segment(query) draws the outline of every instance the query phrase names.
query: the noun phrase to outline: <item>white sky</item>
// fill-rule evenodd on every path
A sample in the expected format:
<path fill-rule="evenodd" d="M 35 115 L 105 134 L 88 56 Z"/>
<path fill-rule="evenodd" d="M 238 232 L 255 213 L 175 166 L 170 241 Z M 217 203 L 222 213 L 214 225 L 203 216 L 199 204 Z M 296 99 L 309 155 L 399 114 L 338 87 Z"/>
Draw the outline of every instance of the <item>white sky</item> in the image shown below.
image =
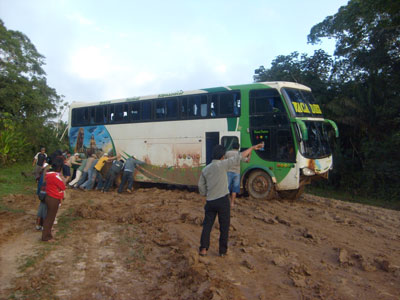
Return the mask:
<path fill-rule="evenodd" d="M 44 68 L 47 74 L 48 85 L 53 88 L 68 101 L 97 101 L 145 95 L 253 82 L 254 70 L 263 64 L 267 69 L 277 55 L 287 55 L 294 51 L 312 55 L 315 49 L 322 48 L 332 54 L 335 41 L 325 40 L 322 45 L 307 45 L 307 36 L 312 26 L 324 20 L 327 16 L 335 14 L 340 7 L 347 4 L 347 0 L 228 0 L 117 0 L 111 1 L 95 0 L 0 0 L 0 17 L 8 29 L 21 31 L 28 36 L 39 52 L 46 57 Z"/>

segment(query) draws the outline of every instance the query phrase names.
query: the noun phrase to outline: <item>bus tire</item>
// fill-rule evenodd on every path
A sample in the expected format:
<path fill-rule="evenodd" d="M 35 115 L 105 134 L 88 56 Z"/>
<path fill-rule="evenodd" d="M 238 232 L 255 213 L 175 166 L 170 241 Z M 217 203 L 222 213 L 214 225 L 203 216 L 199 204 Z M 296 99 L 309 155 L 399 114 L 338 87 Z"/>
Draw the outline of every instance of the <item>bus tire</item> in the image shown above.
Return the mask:
<path fill-rule="evenodd" d="M 270 199 L 272 198 L 274 189 L 273 190 L 273 185 L 271 177 L 265 172 L 261 170 L 252 171 L 248 178 L 246 185 L 246 189 L 250 197 L 257 199 Z"/>

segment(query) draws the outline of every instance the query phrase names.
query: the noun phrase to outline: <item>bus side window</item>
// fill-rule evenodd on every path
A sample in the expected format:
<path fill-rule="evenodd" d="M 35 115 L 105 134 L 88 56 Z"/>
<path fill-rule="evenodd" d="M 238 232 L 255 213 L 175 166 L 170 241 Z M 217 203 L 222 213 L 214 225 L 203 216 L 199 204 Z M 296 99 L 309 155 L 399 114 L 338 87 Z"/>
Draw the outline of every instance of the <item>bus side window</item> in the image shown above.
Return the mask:
<path fill-rule="evenodd" d="M 188 97 L 188 117 L 196 117 L 200 116 L 200 107 L 201 101 L 200 96 L 196 95 L 194 96 L 192 96 Z"/>
<path fill-rule="evenodd" d="M 152 101 L 150 100 L 148 101 L 144 101 L 140 104 L 142 104 L 142 111 L 141 120 L 151 120 L 152 116 Z"/>
<path fill-rule="evenodd" d="M 177 98 L 169 98 L 171 99 L 166 99 L 166 118 L 169 119 L 176 119 L 178 115 L 177 105 L 178 101 Z"/>
<path fill-rule="evenodd" d="M 133 122 L 140 120 L 140 102 L 135 102 L 130 104 L 129 114 L 130 116 L 130 120 Z"/>
<path fill-rule="evenodd" d="M 232 146 L 234 142 L 237 142 L 239 145 L 239 141 L 238 137 L 234 136 L 223 136 L 221 139 L 221 143 L 227 151 L 232 150 Z"/>
<path fill-rule="evenodd" d="M 90 107 L 89 110 L 89 124 L 91 125 L 95 124 L 95 107 Z"/>
<path fill-rule="evenodd" d="M 155 114 L 155 118 L 158 120 L 164 120 L 166 115 L 165 104 L 165 100 L 157 100 L 156 103 Z"/>
<path fill-rule="evenodd" d="M 233 101 L 234 107 L 234 115 L 236 116 L 240 116 L 241 112 L 241 104 L 240 93 L 237 93 L 237 92 L 233 94 L 234 102 Z"/>
<path fill-rule="evenodd" d="M 219 107 L 218 102 L 218 98 L 219 98 L 218 94 L 213 94 L 211 95 L 210 106 L 210 116 L 213 117 L 217 117 L 219 115 L 219 111 L 218 109 Z"/>
<path fill-rule="evenodd" d="M 80 108 L 76 109 L 76 115 L 75 119 L 76 125 L 79 125 L 84 126 L 89 124 L 89 114 L 87 106 L 86 108 Z"/>
<path fill-rule="evenodd" d="M 180 97 L 180 118 L 182 119 L 186 119 L 188 116 L 187 111 L 188 113 L 188 104 L 187 97 Z"/>
<path fill-rule="evenodd" d="M 292 136 L 290 130 L 279 130 L 277 136 L 277 160 L 280 161 L 294 162 L 295 160 L 294 149 L 294 145 Z"/>
<path fill-rule="evenodd" d="M 104 124 L 106 123 L 104 119 L 104 114 L 103 110 L 105 108 L 102 106 L 98 106 L 100 107 L 96 107 L 95 118 L 95 123 L 98 124 Z"/>
<path fill-rule="evenodd" d="M 234 113 L 234 101 L 233 94 L 231 93 L 224 93 L 220 95 L 220 111 L 221 115 L 226 115 L 224 116 L 233 115 Z"/>
<path fill-rule="evenodd" d="M 129 113 L 129 108 L 128 104 L 123 104 L 123 108 L 122 115 L 123 122 L 129 122 L 129 118 L 128 111 Z"/>
<path fill-rule="evenodd" d="M 207 96 L 205 95 L 200 96 L 201 100 L 200 101 L 200 113 L 201 117 L 206 117 L 208 116 L 207 103 Z"/>
<path fill-rule="evenodd" d="M 115 106 L 113 105 L 109 105 L 108 117 L 109 123 L 115 123 Z"/>

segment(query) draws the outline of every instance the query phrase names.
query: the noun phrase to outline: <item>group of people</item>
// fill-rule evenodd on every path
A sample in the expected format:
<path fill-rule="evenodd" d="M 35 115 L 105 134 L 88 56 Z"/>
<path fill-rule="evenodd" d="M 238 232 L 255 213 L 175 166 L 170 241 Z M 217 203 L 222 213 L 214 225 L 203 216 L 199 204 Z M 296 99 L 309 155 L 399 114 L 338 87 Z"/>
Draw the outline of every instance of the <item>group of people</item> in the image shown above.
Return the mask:
<path fill-rule="evenodd" d="M 75 153 L 73 157 L 68 157 L 68 154 L 57 151 L 48 159 L 44 147 L 34 158 L 35 173 L 38 183 L 38 195 L 44 182 L 46 195 L 39 207 L 37 229 L 42 229 L 42 241 L 49 241 L 54 240 L 51 231 L 58 209 L 64 196 L 64 192 L 67 185 L 72 188 L 79 188 L 83 190 L 90 190 L 94 188 L 106 192 L 113 186 L 116 176 L 123 170 L 122 179 L 118 189 L 119 194 L 123 191 L 124 185 L 128 183 L 127 191 L 131 193 L 133 184 L 133 175 L 136 165 L 143 163 L 133 157 L 129 157 L 126 161 L 121 160 L 121 154 L 111 157 L 106 153 L 99 157 L 91 155 L 87 158 Z M 264 148 L 264 142 L 239 152 L 239 143 L 234 143 L 232 150 L 227 152 L 222 145 L 215 146 L 213 150 L 213 161 L 203 169 L 198 183 L 199 193 L 206 197 L 205 213 L 200 241 L 199 254 L 205 257 L 210 245 L 210 234 L 217 215 L 220 226 L 219 251 L 220 256 L 227 255 L 230 220 L 230 211 L 235 203 L 236 194 L 240 192 L 240 161 L 249 161 L 252 150 L 258 150 Z M 106 162 L 113 162 L 105 177 L 101 173 Z M 51 163 L 51 168 L 47 167 L 47 162 Z M 74 171 L 71 177 L 70 167 Z"/>
<path fill-rule="evenodd" d="M 106 153 L 98 156 L 95 153 L 87 157 L 83 154 L 76 153 L 72 156 L 66 151 L 58 150 L 48 157 L 43 146 L 35 156 L 33 161 L 34 171 L 34 175 L 38 184 L 37 193 L 41 199 L 38 211 L 36 223 L 36 230 L 42 230 L 42 241 L 49 241 L 54 240 L 51 231 L 52 227 L 56 219 L 58 209 L 64 197 L 64 192 L 67 187 L 76 189 L 78 188 L 85 191 L 94 189 L 108 192 L 112 187 L 117 176 L 123 171 L 121 183 L 118 188 L 118 193 L 122 193 L 127 183 L 127 192 L 131 193 L 134 181 L 133 177 L 136 166 L 144 163 L 131 156 L 124 161 L 119 153 L 115 156 L 111 157 Z M 113 163 L 104 177 L 102 170 L 108 161 Z"/>

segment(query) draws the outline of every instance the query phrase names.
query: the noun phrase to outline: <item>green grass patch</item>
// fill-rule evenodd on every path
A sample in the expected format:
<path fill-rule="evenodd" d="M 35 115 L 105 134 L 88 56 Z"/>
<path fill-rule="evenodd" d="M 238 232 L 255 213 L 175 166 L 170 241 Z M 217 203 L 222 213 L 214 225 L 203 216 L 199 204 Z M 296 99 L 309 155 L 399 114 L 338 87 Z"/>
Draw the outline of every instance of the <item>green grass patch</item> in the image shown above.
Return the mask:
<path fill-rule="evenodd" d="M 34 179 L 33 175 L 31 175 L 33 168 L 31 163 L 25 162 L 27 163 L 21 163 L 15 164 L 11 166 L 2 166 L 0 169 L 0 211 L 6 211 L 14 213 L 19 213 L 24 212 L 24 210 L 11 208 L 6 205 L 3 200 L 4 196 L 12 194 L 33 194 L 36 190 L 36 183 Z"/>
<path fill-rule="evenodd" d="M 11 166 L 2 166 L 0 169 L 0 198 L 6 195 L 11 194 L 30 194 L 35 191 L 36 186 L 37 186 L 34 178 L 32 174 L 33 168 L 31 163 L 25 162 L 27 163 L 21 163 L 15 164 Z"/>
<path fill-rule="evenodd" d="M 328 186 L 325 187 L 310 185 L 306 187 L 305 192 L 311 194 L 322 197 L 331 198 L 348 202 L 358 203 L 368 205 L 390 209 L 396 210 L 400 210 L 400 202 L 379 199 L 357 195 L 352 194 L 352 193 L 340 190 L 336 190 Z"/>

